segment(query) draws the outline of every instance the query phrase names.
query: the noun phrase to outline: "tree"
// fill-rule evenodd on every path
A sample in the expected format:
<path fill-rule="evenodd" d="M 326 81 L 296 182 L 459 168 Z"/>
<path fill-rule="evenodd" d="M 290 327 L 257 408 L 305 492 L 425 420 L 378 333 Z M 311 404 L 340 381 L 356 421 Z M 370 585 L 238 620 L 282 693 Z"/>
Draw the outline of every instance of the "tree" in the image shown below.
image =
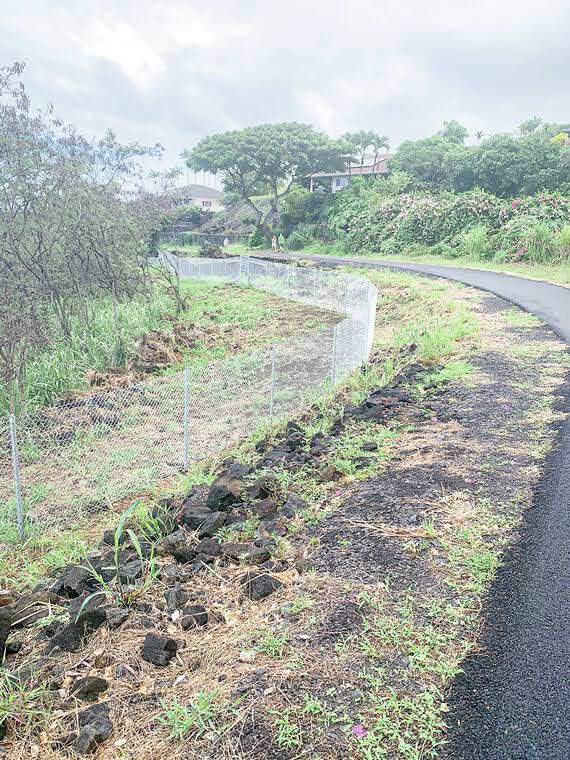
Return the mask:
<path fill-rule="evenodd" d="M 443 129 L 438 132 L 437 135 L 447 142 L 459 145 L 463 145 L 469 134 L 468 130 L 456 120 L 443 121 Z"/>
<path fill-rule="evenodd" d="M 446 167 L 446 157 L 451 151 L 465 149 L 445 140 L 440 135 L 413 141 L 403 141 L 390 161 L 390 171 L 400 171 L 408 173 L 417 179 L 426 189 L 452 189 Z"/>
<path fill-rule="evenodd" d="M 352 146 L 353 150 L 350 163 L 357 163 L 362 171 L 367 153 L 371 147 L 374 151 L 374 166 L 377 163 L 380 150 L 389 148 L 389 141 L 386 136 L 382 136 L 373 131 L 360 130 L 362 131 L 350 133 L 345 133 L 342 138 L 348 145 Z"/>
<path fill-rule="evenodd" d="M 567 182 L 567 171 L 563 164 L 563 151 L 562 147 L 542 138 L 541 132 L 535 131 L 524 139 L 518 139 L 510 134 L 498 134 L 485 139 L 477 150 L 473 162 L 474 182 L 483 189 L 502 197 L 510 197 L 522 194 L 533 194 L 546 190 L 555 191 Z"/>
<path fill-rule="evenodd" d="M 110 131 L 99 141 L 89 141 L 54 117 L 50 110 L 45 114 L 32 112 L 21 79 L 23 65 L 0 68 L 0 301 L 0 403 L 14 410 L 23 397 L 26 358 L 32 348 L 42 349 L 56 334 L 65 340 L 71 336 L 71 318 L 76 315 L 89 322 L 89 297 L 107 294 L 117 299 L 145 287 L 148 281 L 148 242 L 163 213 L 160 200 L 136 186 L 135 179 L 141 174 L 140 157 L 147 155 L 157 155 L 158 147 L 146 148 L 136 143 L 121 145 Z"/>
<path fill-rule="evenodd" d="M 475 132 L 474 135 L 477 141 L 477 145 L 480 145 L 481 139 L 485 136 L 485 132 L 483 130 L 479 130 Z"/>
<path fill-rule="evenodd" d="M 532 134 L 538 130 L 544 122 L 542 118 L 538 116 L 534 115 L 521 123 L 518 128 L 518 131 L 523 138 Z"/>
<path fill-rule="evenodd" d="M 203 139 L 193 148 L 183 154 L 190 169 L 222 174 L 225 191 L 239 195 L 251 209 L 254 214 L 256 226 L 267 237 L 271 232 L 271 226 L 279 211 L 281 199 L 289 193 L 294 183 L 317 171 L 342 170 L 346 159 L 348 147 L 341 141 L 335 141 L 308 125 L 295 122 L 284 122 L 275 124 L 263 124 L 240 130 L 211 135 Z M 269 207 L 266 211 L 256 200 L 256 196 L 263 193 L 269 194 Z"/>

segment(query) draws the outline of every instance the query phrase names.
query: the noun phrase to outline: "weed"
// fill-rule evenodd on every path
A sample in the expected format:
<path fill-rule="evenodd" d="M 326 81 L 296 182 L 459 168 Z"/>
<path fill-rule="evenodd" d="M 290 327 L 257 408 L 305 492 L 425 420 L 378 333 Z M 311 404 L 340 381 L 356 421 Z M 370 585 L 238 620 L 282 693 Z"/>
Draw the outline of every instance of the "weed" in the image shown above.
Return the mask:
<path fill-rule="evenodd" d="M 0 676 L 0 733 L 8 726 L 16 733 L 27 728 L 31 723 L 39 718 L 47 717 L 48 713 L 46 702 L 47 690 L 41 686 L 33 686 L 29 683 L 23 683 L 6 673 Z"/>
<path fill-rule="evenodd" d="M 276 733 L 275 740 L 280 749 L 301 749 L 303 742 L 302 731 L 298 725 L 290 721 L 291 710 L 285 710 L 275 722 Z"/>

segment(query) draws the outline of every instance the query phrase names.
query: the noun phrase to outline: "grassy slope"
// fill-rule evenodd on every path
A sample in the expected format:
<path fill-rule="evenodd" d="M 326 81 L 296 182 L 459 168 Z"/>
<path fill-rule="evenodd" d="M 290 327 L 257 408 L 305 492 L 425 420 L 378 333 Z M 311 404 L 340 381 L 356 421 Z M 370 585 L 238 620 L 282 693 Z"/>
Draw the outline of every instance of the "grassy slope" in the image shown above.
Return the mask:
<path fill-rule="evenodd" d="M 381 286 L 374 363 L 353 376 L 339 394 L 322 401 L 304 421 L 307 433 L 328 430 L 344 402 L 360 402 L 374 385 L 389 382 L 396 373 L 415 361 L 438 364 L 431 377 L 413 387 L 419 412 L 429 401 L 429 388 L 452 383 L 458 392 L 468 387 L 485 389 L 486 371 L 474 372 L 473 363 L 481 353 L 498 352 L 519 368 L 535 367 L 523 383 L 530 400 L 530 416 L 515 423 L 533 432 L 528 445 L 531 462 L 522 483 L 504 503 L 489 498 L 474 479 L 471 490 L 448 488 L 436 497 L 430 513 L 415 527 L 388 535 L 400 545 L 410 567 L 417 561 L 421 577 L 426 562 L 433 562 L 447 595 L 429 588 L 400 588 L 388 582 L 369 584 L 317 570 L 290 575 L 281 594 L 259 604 L 241 602 L 236 583 L 237 568 L 194 577 L 191 584 L 196 597 L 219 610 L 227 621 L 200 632 L 173 631 L 182 644 L 180 662 L 174 662 L 167 671 L 169 685 L 161 706 L 131 701 L 132 691 L 114 683 L 108 695 L 122 719 L 114 738 L 123 741 L 125 757 L 150 758 L 158 752 L 173 758 L 210 756 L 245 757 L 234 749 L 243 736 L 258 736 L 261 743 L 250 757 L 303 757 L 419 760 L 435 756 L 444 734 L 446 688 L 477 639 L 482 599 L 530 496 L 538 465 L 551 444 L 552 404 L 569 359 L 561 344 L 524 336 L 537 324 L 514 308 L 492 317 L 479 312 L 480 295 L 449 283 L 420 280 L 404 273 L 374 272 L 371 276 Z M 428 408 L 427 425 L 406 421 L 385 426 L 367 423 L 348 426 L 335 443 L 330 459 L 343 476 L 340 482 L 325 483 L 307 471 L 281 472 L 282 489 L 298 492 L 309 504 L 278 543 L 276 558 L 309 561 L 319 556 L 329 523 L 343 516 L 343 503 L 367 483 L 407 467 L 417 467 L 434 453 L 452 476 L 456 465 L 468 483 L 480 464 L 492 472 L 514 444 L 497 421 L 505 445 L 484 454 L 468 449 L 461 460 L 461 427 L 430 420 Z M 161 687 L 153 684 L 157 673 L 135 656 L 142 631 L 107 633 L 104 646 L 116 663 L 127 662 L 144 694 Z M 316 645 L 315 633 L 330 630 L 332 612 L 349 608 L 359 610 L 344 634 Z M 191 483 L 211 474 L 207 465 L 178 480 L 171 492 L 186 493 Z M 358 553 L 348 526 L 339 534 L 336 555 Z M 371 440 L 379 445 L 365 469 L 355 469 L 353 460 Z M 241 461 L 256 461 L 253 437 L 232 453 Z M 364 529 L 383 542 L 390 527 L 379 523 Z M 29 757 L 29 737 L 13 748 L 13 758 Z M 261 677 L 261 691 L 235 692 L 238 686 Z M 83 654 L 91 664 L 102 643 L 98 635 Z M 255 526 L 251 523 L 226 538 L 247 539 Z M 150 602 L 163 596 L 162 586 L 148 591 Z M 112 743 L 103 749 L 101 758 L 115 757 Z M 509 329 L 519 330 L 516 345 L 510 345 Z M 445 443 L 457 446 L 447 462 Z M 46 749 L 45 758 L 61 757 Z"/>
<path fill-rule="evenodd" d="M 173 366 L 168 372 L 197 363 L 203 364 L 226 355 L 249 351 L 272 342 L 278 342 L 292 335 L 336 321 L 337 317 L 333 314 L 285 300 L 252 288 L 201 281 L 186 281 L 183 288 L 188 300 L 188 309 L 179 320 L 197 327 L 198 340 L 194 348 L 187 351 L 181 365 Z M 0 500 L 0 577 L 8 584 L 33 585 L 42 574 L 80 555 L 93 532 L 101 525 L 113 520 L 113 516 L 106 518 L 78 519 L 77 510 L 68 519 L 75 525 L 71 530 L 52 529 L 42 521 L 29 526 L 27 538 L 22 548 L 17 537 L 13 515 L 3 519 L 3 506 Z M 41 357 L 33 365 L 31 375 L 34 379 L 42 366 L 43 391 L 47 393 L 46 384 L 52 379 L 54 383 L 49 392 L 48 399 L 69 390 L 86 388 L 85 372 L 93 367 L 104 370 L 108 365 L 109 351 L 115 337 L 105 329 L 105 322 L 110 316 L 106 308 L 99 314 L 97 330 L 89 339 L 100 342 L 95 359 L 92 352 L 80 353 L 83 343 L 76 334 L 73 345 L 56 348 L 52 356 Z M 149 329 L 171 329 L 171 324 L 162 318 L 162 314 L 172 312 L 172 304 L 161 296 L 149 306 L 137 301 L 124 305 L 123 314 L 124 337 L 133 342 L 138 334 Z M 74 474 L 69 471 L 56 473 L 58 478 L 67 477 L 74 483 Z M 9 480 L 12 471 L 5 469 L 5 475 Z M 10 479 L 8 491 L 12 493 Z"/>

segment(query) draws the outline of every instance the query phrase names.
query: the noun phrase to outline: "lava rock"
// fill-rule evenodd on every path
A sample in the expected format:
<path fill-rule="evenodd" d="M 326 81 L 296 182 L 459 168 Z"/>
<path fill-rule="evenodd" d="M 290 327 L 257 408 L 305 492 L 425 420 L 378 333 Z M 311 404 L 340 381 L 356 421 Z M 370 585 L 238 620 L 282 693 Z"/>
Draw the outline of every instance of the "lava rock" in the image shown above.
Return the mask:
<path fill-rule="evenodd" d="M 280 511 L 282 517 L 291 518 L 298 512 L 307 508 L 307 503 L 295 493 L 288 493 L 287 499 Z"/>
<path fill-rule="evenodd" d="M 256 503 L 251 507 L 251 511 L 256 515 L 263 519 L 273 516 L 277 513 L 278 507 L 277 503 L 272 499 L 266 498 Z"/>
<path fill-rule="evenodd" d="M 248 490 L 249 497 L 254 500 L 268 498 L 275 492 L 278 490 L 279 482 L 276 477 L 268 475 L 258 478 Z"/>
<path fill-rule="evenodd" d="M 53 636 L 46 649 L 46 653 L 49 653 L 58 647 L 63 651 L 72 652 L 77 652 L 81 647 L 85 639 L 105 623 L 106 619 L 106 613 L 104 609 L 99 607 L 95 609 L 82 612 L 78 618 L 74 618 Z"/>
<path fill-rule="evenodd" d="M 129 609 L 122 607 L 110 607 L 106 609 L 107 623 L 108 627 L 112 629 L 116 629 L 126 621 L 129 616 Z"/>
<path fill-rule="evenodd" d="M 209 620 L 209 616 L 206 608 L 202 605 L 191 605 L 184 608 L 180 622 L 183 629 L 187 630 L 198 627 L 206 626 Z"/>
<path fill-rule="evenodd" d="M 125 585 L 132 584 L 137 579 L 141 577 L 143 570 L 143 565 L 140 559 L 135 559 L 123 565 L 120 565 L 118 569 L 118 574 L 120 582 Z"/>
<path fill-rule="evenodd" d="M 179 529 L 162 540 L 159 547 L 160 553 L 172 555 L 176 561 L 183 563 L 193 562 L 196 557 L 197 553 L 195 545 L 191 544 L 188 535 L 183 529 Z"/>
<path fill-rule="evenodd" d="M 217 478 L 211 485 L 206 502 L 206 506 L 214 511 L 227 511 L 232 505 L 242 502 L 242 496 L 245 486 L 244 481 L 238 477 L 224 475 Z"/>
<path fill-rule="evenodd" d="M 261 526 L 267 533 L 277 535 L 282 537 L 287 534 L 287 528 L 283 522 L 279 520 L 272 519 L 262 520 Z"/>
<path fill-rule="evenodd" d="M 357 456 L 351 460 L 356 470 L 364 469 L 372 464 L 374 460 L 372 458 L 364 456 Z"/>
<path fill-rule="evenodd" d="M 58 605 L 61 601 L 58 596 L 47 591 L 30 593 L 20 598 L 13 608 L 12 625 L 15 628 L 26 628 L 53 612 L 50 605 Z"/>
<path fill-rule="evenodd" d="M 181 608 L 186 604 L 189 598 L 188 593 L 183 590 L 180 584 L 175 584 L 172 588 L 168 589 L 164 594 L 165 599 L 168 612 L 172 613 Z"/>
<path fill-rule="evenodd" d="M 211 512 L 201 524 L 198 530 L 198 536 L 200 539 L 208 537 L 211 538 L 225 525 L 227 518 L 227 513 L 223 512 Z"/>
<path fill-rule="evenodd" d="M 88 676 L 77 679 L 70 689 L 70 695 L 80 700 L 87 702 L 93 702 L 97 701 L 98 697 L 108 689 L 108 683 L 106 679 L 96 676 Z"/>
<path fill-rule="evenodd" d="M 242 577 L 242 585 L 244 589 L 244 593 L 253 601 L 258 601 L 268 596 L 283 587 L 283 583 L 277 578 L 266 573 L 259 573 L 251 572 Z"/>
<path fill-rule="evenodd" d="M 366 442 L 362 444 L 361 448 L 363 451 L 370 452 L 377 451 L 378 449 L 378 444 L 373 441 L 369 441 L 371 442 Z"/>
<path fill-rule="evenodd" d="M 146 661 L 157 666 L 162 667 L 167 666 L 176 654 L 178 645 L 175 639 L 154 633 L 147 633 L 144 640 L 142 651 L 142 658 Z"/>
<path fill-rule="evenodd" d="M 184 505 L 180 514 L 180 522 L 185 525 L 191 530 L 196 530 L 213 514 L 211 509 L 210 509 L 204 505 L 196 504 Z"/>
<path fill-rule="evenodd" d="M 329 465 L 321 470 L 320 477 L 321 482 L 326 482 L 335 481 L 342 477 L 342 473 L 333 465 Z"/>
<path fill-rule="evenodd" d="M 301 448 L 305 445 L 305 438 L 302 432 L 298 431 L 292 431 L 287 437 L 285 441 L 285 447 L 291 451 L 295 451 Z"/>
<path fill-rule="evenodd" d="M 62 576 L 62 591 L 67 597 L 72 598 L 77 597 L 84 593 L 87 589 L 93 589 L 95 582 L 92 572 L 86 567 L 79 565 L 71 565 L 67 567 Z M 102 563 L 98 563 L 99 567 L 93 567 L 98 571 L 102 568 Z"/>
<path fill-rule="evenodd" d="M 229 542 L 222 545 L 221 548 L 223 555 L 236 562 L 243 562 L 251 564 L 260 564 L 270 558 L 270 552 L 264 548 L 242 542 Z"/>
<path fill-rule="evenodd" d="M 73 743 L 73 747 L 78 754 L 86 755 L 91 754 L 112 734 L 113 726 L 109 716 L 109 707 L 107 703 L 99 703 L 79 713 L 78 717 L 79 721 L 80 730 L 79 734 Z"/>
<path fill-rule="evenodd" d="M 234 477 L 242 478 L 252 473 L 253 471 L 253 466 L 237 463 L 232 464 L 226 469 L 225 474 L 229 476 Z"/>
<path fill-rule="evenodd" d="M 197 556 L 204 556 L 212 558 L 218 557 L 221 553 L 220 545 L 216 539 L 206 537 L 199 541 L 195 546 Z"/>
<path fill-rule="evenodd" d="M 270 466 L 286 461 L 291 452 L 289 448 L 281 447 L 275 447 L 266 452 L 262 460 L 262 466 Z"/>
<path fill-rule="evenodd" d="M 0 658 L 4 650 L 6 643 L 12 624 L 13 610 L 10 605 L 0 607 Z"/>

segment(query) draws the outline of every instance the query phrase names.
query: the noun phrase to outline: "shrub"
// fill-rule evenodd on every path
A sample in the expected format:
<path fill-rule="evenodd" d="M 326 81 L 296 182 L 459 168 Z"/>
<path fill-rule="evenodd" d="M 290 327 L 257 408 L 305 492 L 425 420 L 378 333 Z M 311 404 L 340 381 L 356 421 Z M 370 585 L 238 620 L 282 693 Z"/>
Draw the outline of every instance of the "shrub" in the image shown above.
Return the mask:
<path fill-rule="evenodd" d="M 256 229 L 251 236 L 249 242 L 249 248 L 254 249 L 267 247 L 268 244 L 267 241 L 259 229 Z"/>

